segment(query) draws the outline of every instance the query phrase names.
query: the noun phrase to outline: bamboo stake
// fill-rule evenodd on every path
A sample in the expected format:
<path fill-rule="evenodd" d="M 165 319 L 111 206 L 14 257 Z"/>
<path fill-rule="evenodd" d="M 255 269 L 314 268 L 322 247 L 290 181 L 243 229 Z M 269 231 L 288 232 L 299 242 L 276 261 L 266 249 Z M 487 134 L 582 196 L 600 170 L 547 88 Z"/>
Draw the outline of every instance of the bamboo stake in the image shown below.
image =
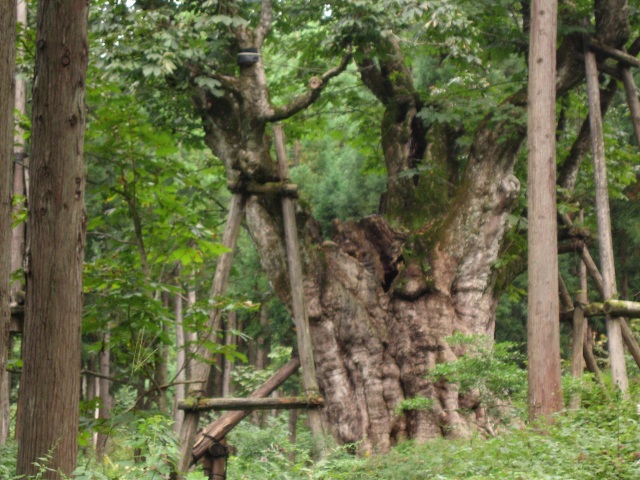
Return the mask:
<path fill-rule="evenodd" d="M 309 396 L 318 395 L 319 389 L 317 381 L 310 331 L 304 297 L 302 268 L 296 221 L 294 200 L 288 197 L 282 197 L 282 204 L 285 232 L 286 246 L 292 302 L 292 311 L 297 332 L 298 344 L 302 370 L 302 382 L 305 394 Z M 283 132 L 281 125 L 274 125 L 273 129 L 280 180 L 285 183 L 290 179 Z M 309 424 L 315 443 L 315 455 L 324 456 L 325 448 L 323 437 L 324 433 L 320 411 L 309 411 L 308 416 Z"/>
<path fill-rule="evenodd" d="M 238 193 L 233 195 L 222 242 L 230 251 L 225 253 L 220 256 L 214 276 L 211 294 L 212 299 L 218 297 L 225 293 L 233 259 L 233 255 L 244 211 L 245 199 L 243 194 Z M 203 395 L 210 372 L 210 362 L 212 355 L 210 350 L 200 344 L 196 358 L 192 359 L 192 377 L 197 383 L 192 384 L 189 390 L 189 396 L 198 397 Z M 189 467 L 191 459 L 191 450 L 199 420 L 199 411 L 190 411 L 185 413 L 180 434 L 181 446 L 181 455 L 180 472 L 186 472 Z M 220 328 L 221 312 L 217 308 L 211 312 L 204 330 L 210 337 L 215 338 Z"/>
<path fill-rule="evenodd" d="M 610 215 L 602 123 L 598 77 L 595 54 L 585 48 L 585 69 L 586 73 L 590 124 L 594 163 L 594 175 L 596 203 L 596 209 L 598 224 L 598 239 L 605 300 L 616 297 L 615 268 L 614 263 L 610 219 Z M 609 350 L 612 375 L 614 382 L 626 397 L 628 388 L 628 382 L 624 356 L 624 351 L 620 320 L 607 315 L 606 320 L 609 343 Z"/>

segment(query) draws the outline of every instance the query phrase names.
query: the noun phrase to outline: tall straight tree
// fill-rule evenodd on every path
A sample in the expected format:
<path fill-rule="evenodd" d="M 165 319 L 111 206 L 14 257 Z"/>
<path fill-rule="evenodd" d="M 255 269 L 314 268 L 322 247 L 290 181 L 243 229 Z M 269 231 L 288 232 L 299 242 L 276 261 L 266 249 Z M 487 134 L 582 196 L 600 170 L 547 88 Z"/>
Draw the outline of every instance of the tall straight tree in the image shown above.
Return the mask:
<path fill-rule="evenodd" d="M 7 406 L 9 399 L 5 389 L 7 374 L 6 370 L 7 350 L 9 339 L 9 331 L 10 311 L 9 307 L 10 291 L 11 249 L 11 201 L 13 129 L 13 118 L 15 75 L 15 40 L 16 6 L 14 1 L 2 1 L 0 5 L 0 256 L 0 413 L 0 444 L 6 440 L 8 432 L 8 420 L 3 413 L 7 410 Z"/>
<path fill-rule="evenodd" d="M 528 101 L 528 264 L 529 291 L 528 302 L 528 343 L 529 413 L 531 420 L 558 411 L 563 407 L 560 361 L 556 200 L 556 149 L 555 140 L 556 58 L 557 0 L 533 0 L 531 7 Z"/>
<path fill-rule="evenodd" d="M 33 463 L 46 456 L 48 469 L 43 478 L 58 479 L 73 472 L 76 466 L 81 357 L 82 271 L 84 252 L 86 217 L 84 202 L 85 174 L 83 155 L 85 120 L 85 85 L 88 56 L 87 24 L 89 3 L 84 0 L 60 0 L 55 2 L 39 0 L 37 15 L 36 56 L 32 106 L 32 137 L 29 201 L 26 306 L 23 340 L 23 367 L 19 400 L 17 474 L 34 475 L 38 469 Z"/>

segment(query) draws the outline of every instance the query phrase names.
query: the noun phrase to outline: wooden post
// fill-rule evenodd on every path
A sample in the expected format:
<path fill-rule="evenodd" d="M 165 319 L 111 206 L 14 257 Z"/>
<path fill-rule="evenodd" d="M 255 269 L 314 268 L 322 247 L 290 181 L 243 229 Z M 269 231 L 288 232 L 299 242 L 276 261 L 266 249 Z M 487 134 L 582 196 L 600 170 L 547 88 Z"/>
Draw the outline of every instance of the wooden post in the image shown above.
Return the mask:
<path fill-rule="evenodd" d="M 214 276 L 211 297 L 215 298 L 224 294 L 226 290 L 235 247 L 244 211 L 245 199 L 244 194 L 238 193 L 233 195 L 222 242 L 230 251 L 223 254 L 219 259 Z M 211 368 L 209 361 L 212 355 L 209 349 L 199 346 L 197 356 L 192 361 L 192 380 L 199 382 L 191 384 L 189 391 L 189 397 L 195 397 L 204 396 L 204 392 Z M 181 455 L 180 472 L 186 472 L 191 462 L 191 451 L 199 420 L 199 411 L 187 411 L 185 415 L 180 433 Z M 221 314 L 220 310 L 216 309 L 211 313 L 204 330 L 207 334 L 207 338 L 199 338 L 200 342 L 209 338 L 215 339 L 220 328 L 220 322 Z"/>
<path fill-rule="evenodd" d="M 319 391 L 317 380 L 310 332 L 304 297 L 302 268 L 299 251 L 299 245 L 294 200 L 287 197 L 282 197 L 282 201 L 286 246 L 292 302 L 292 311 L 297 331 L 298 345 L 302 371 L 302 383 L 306 395 L 317 395 Z M 274 125 L 273 129 L 280 180 L 285 183 L 289 178 L 289 172 L 283 133 L 281 125 Z M 324 433 L 320 411 L 310 411 L 308 414 L 309 424 L 315 443 L 315 454 L 323 457 L 325 448 L 323 439 Z"/>
<path fill-rule="evenodd" d="M 594 163 L 594 176 L 597 220 L 598 224 L 598 239 L 604 295 L 605 299 L 616 298 L 617 292 L 610 220 L 610 214 L 602 122 L 600 107 L 600 97 L 597 68 L 595 54 L 585 47 L 585 66 L 589 107 L 589 114 Z M 613 380 L 622 393 L 627 397 L 628 384 L 620 319 L 607 315 L 606 320 L 611 368 Z"/>

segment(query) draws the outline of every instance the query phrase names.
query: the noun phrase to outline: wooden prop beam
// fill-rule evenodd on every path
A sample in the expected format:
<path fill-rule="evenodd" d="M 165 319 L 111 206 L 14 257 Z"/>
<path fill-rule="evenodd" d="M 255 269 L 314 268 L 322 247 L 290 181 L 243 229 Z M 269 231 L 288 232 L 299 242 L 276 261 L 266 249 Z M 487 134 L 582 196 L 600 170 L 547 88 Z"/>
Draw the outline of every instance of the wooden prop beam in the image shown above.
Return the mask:
<path fill-rule="evenodd" d="M 317 395 L 319 391 L 314 360 L 310 329 L 305 304 L 302 269 L 295 211 L 295 204 L 293 199 L 286 197 L 282 197 L 282 206 L 289 278 L 291 293 L 292 312 L 296 328 L 302 373 L 302 383 L 305 394 L 309 396 Z M 289 171 L 283 131 L 281 126 L 276 124 L 273 129 L 279 176 L 282 182 L 287 182 L 289 178 Z M 309 425 L 315 445 L 313 453 L 317 456 L 323 456 L 326 450 L 323 442 L 324 432 L 321 415 L 317 410 L 311 410 L 308 415 Z"/>
<path fill-rule="evenodd" d="M 625 90 L 631 118 L 638 145 L 640 145 L 640 103 L 635 83 L 631 72 L 629 68 L 621 68 L 621 75 Z"/>
<path fill-rule="evenodd" d="M 591 51 L 585 51 L 585 74 L 587 82 L 590 127 L 593 152 L 596 211 L 598 227 L 598 241 L 604 292 L 603 298 L 615 298 L 617 294 L 611 230 L 611 225 L 606 165 L 601 111 L 600 106 L 600 94 L 595 54 Z M 611 370 L 614 383 L 626 397 L 628 388 L 628 380 L 624 356 L 624 347 L 620 319 L 608 315 L 606 318 Z"/>
<path fill-rule="evenodd" d="M 290 183 L 284 182 L 270 182 L 260 183 L 254 182 L 228 183 L 228 189 L 234 193 L 245 193 L 251 195 L 262 195 L 285 196 L 293 198 L 298 198 L 298 185 Z"/>
<path fill-rule="evenodd" d="M 324 400 L 320 397 L 302 397 L 254 398 L 202 398 L 188 402 L 184 401 L 178 403 L 178 408 L 182 410 L 217 411 L 256 410 L 287 409 L 305 409 L 318 408 L 324 406 Z"/>
<path fill-rule="evenodd" d="M 603 281 L 602 277 L 585 244 L 583 244 L 581 249 L 578 250 L 587 272 L 594 282 L 598 291 L 602 297 L 605 297 Z M 624 318 L 620 318 L 621 331 L 623 340 L 637 364 L 640 368 L 640 346 Z M 600 315 L 604 314 L 604 304 L 596 302 L 584 307 L 585 315 L 589 316 Z M 572 224 L 571 219 L 565 215 L 559 216 L 563 223 L 568 225 Z M 595 313 L 590 315 L 586 310 L 590 310 Z"/>
<path fill-rule="evenodd" d="M 588 47 L 599 53 L 603 54 L 616 60 L 626 65 L 634 67 L 640 68 L 640 60 L 626 52 L 601 44 L 594 40 L 589 40 Z"/>
<path fill-rule="evenodd" d="M 251 413 L 250 409 L 226 413 L 210 424 L 197 436 L 192 452 L 190 464 L 192 465 L 196 463 L 203 457 L 210 447 L 219 442 L 243 419 Z M 294 373 L 300 368 L 300 358 L 293 358 L 257 389 L 249 395 L 249 398 L 263 398 L 269 395 Z M 197 401 L 187 399 L 185 402 L 193 402 L 192 405 L 197 405 Z"/>

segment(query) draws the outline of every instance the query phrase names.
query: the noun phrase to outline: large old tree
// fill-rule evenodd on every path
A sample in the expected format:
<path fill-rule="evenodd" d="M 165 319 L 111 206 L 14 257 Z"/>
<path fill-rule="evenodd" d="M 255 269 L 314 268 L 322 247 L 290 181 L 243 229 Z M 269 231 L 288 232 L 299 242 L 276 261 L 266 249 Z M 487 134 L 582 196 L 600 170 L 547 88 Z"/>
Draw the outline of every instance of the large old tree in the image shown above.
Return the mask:
<path fill-rule="evenodd" d="M 259 10 L 255 2 L 218 2 L 213 13 L 197 1 L 195 14 L 158 16 L 163 25 L 174 20 L 182 27 L 190 22 L 198 28 L 217 27 L 196 37 L 220 48 L 218 55 L 199 56 L 192 51 L 181 60 L 171 81 L 188 77 L 193 100 L 206 132 L 205 142 L 226 167 L 228 177 L 240 192 L 245 185 L 277 180 L 268 125 L 293 117 L 319 99 L 330 81 L 353 63 L 366 87 L 384 107 L 379 128 L 388 186 L 380 201 L 380 214 L 334 225 L 334 237 L 327 241 L 308 210 L 298 211 L 304 260 L 305 290 L 319 383 L 327 405 L 324 411 L 335 437 L 341 442 L 360 442 L 363 450 L 385 451 L 402 438 L 427 439 L 440 436 L 462 436 L 486 426 L 486 416 L 477 397 L 460 393 L 454 384 L 427 378 L 426 373 L 439 363 L 455 360 L 465 349 L 449 345 L 446 338 L 457 332 L 492 336 L 502 271 L 495 267 L 504 248 L 509 216 L 519 196 L 520 182 L 513 172 L 525 135 L 526 85 L 516 88 L 468 131 L 457 118 L 441 115 L 457 103 L 432 96 L 429 82 L 420 89 L 404 54 L 407 44 L 396 32 L 402 27 L 427 26 L 416 43 L 444 45 L 443 49 L 431 52 L 430 69 L 445 69 L 454 49 L 466 48 L 442 38 L 438 25 L 457 25 L 455 5 L 464 5 L 479 16 L 476 22 L 500 35 L 504 25 L 511 24 L 520 35 L 520 42 L 511 41 L 509 54 L 524 60 L 527 52 L 528 2 L 515 2 L 487 13 L 493 3 L 441 2 L 441 10 L 409 2 L 327 2 L 310 14 L 308 3 L 262 1 Z M 295 15 L 323 28 L 326 42 L 317 52 L 326 59 L 325 73 L 289 81 L 306 83 L 298 95 L 275 105 L 260 54 L 273 31 L 293 32 L 287 20 Z M 279 198 L 247 195 L 246 222 L 274 290 L 286 304 L 290 300 Z M 561 12 L 561 32 L 557 54 L 556 94 L 561 98 L 583 81 L 581 15 L 566 3 Z M 596 0 L 594 36 L 602 43 L 621 48 L 629 38 L 628 6 L 625 0 Z M 418 396 L 435 399 L 433 408 L 399 413 L 394 409 L 404 399 Z M 438 13 L 454 11 L 448 22 L 439 22 Z M 471 22 L 457 32 L 463 38 Z M 242 66 L 235 64 L 239 52 Z"/>

